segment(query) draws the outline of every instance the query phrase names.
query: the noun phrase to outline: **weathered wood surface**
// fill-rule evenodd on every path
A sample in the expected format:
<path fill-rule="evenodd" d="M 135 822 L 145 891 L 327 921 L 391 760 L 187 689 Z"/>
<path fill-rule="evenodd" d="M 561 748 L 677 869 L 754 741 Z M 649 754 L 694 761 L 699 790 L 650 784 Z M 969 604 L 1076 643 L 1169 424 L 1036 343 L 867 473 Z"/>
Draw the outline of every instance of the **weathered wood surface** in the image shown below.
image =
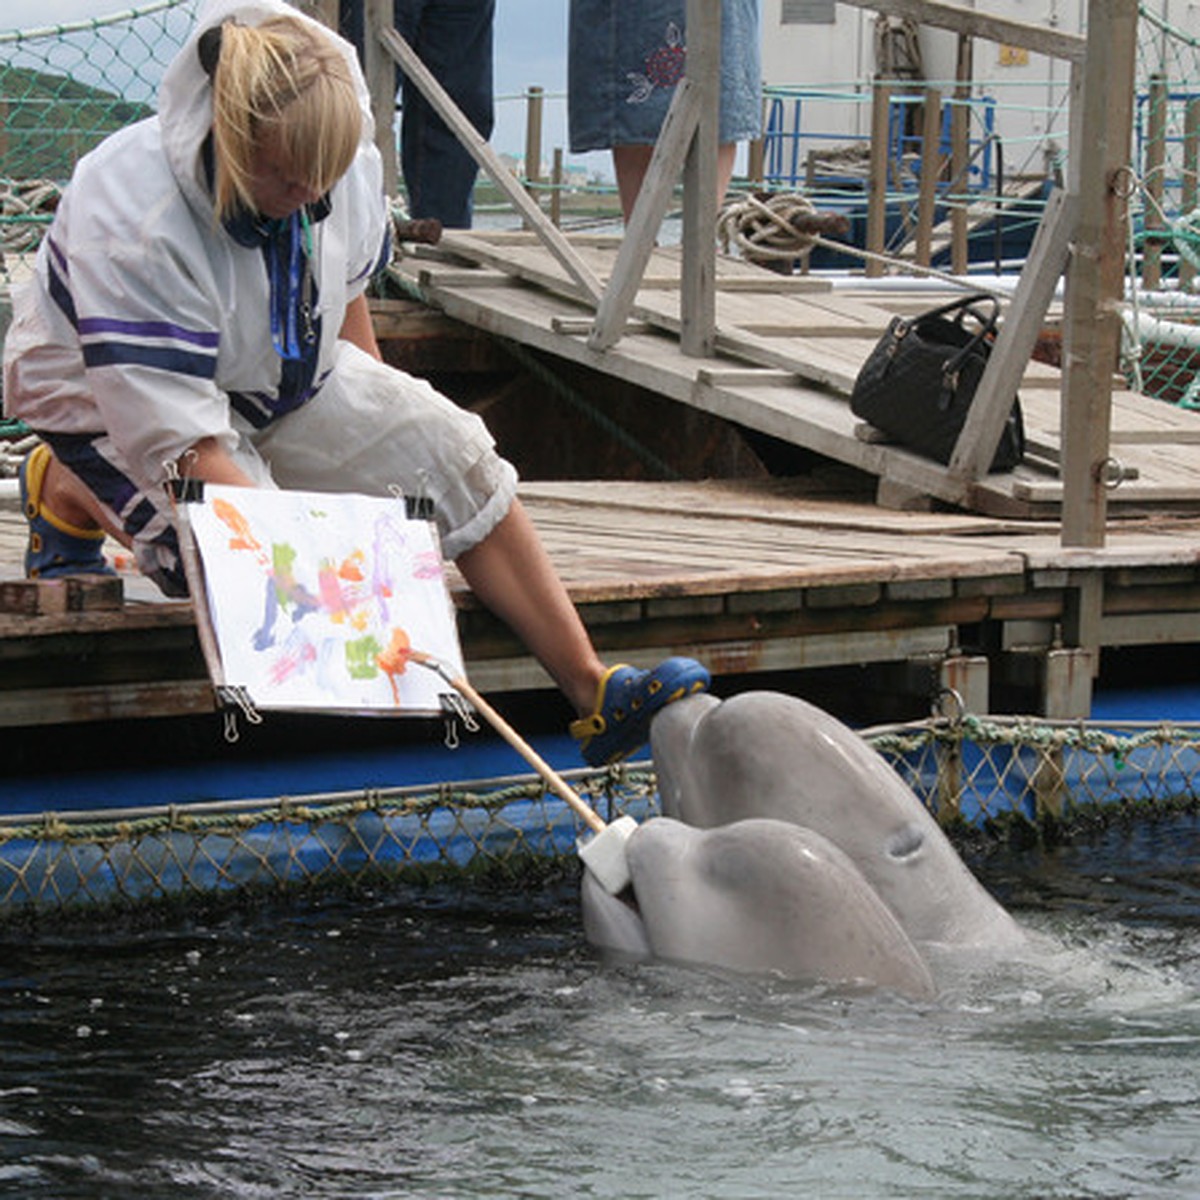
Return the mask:
<path fill-rule="evenodd" d="M 1191 643 L 1200 624 L 1200 519 L 1157 517 L 1115 522 L 1105 549 L 1063 549 L 1055 523 L 955 513 L 887 512 L 864 500 L 817 493 L 797 482 L 628 483 L 601 481 L 526 483 L 522 495 L 553 560 L 606 659 L 648 663 L 673 652 L 701 657 L 718 676 L 866 664 L 940 663 L 953 654 L 965 630 L 994 625 L 996 644 L 1026 657 L 1046 654 L 1057 644 L 1082 580 L 1099 580 L 1103 598 L 1097 634 L 1101 646 Z M 212 712 L 213 703 L 188 603 L 160 601 L 144 581 L 126 575 L 127 602 L 118 610 L 32 612 L 20 588 L 6 589 L 18 610 L 0 615 L 0 727 Z M 544 673 L 506 629 L 481 608 L 451 571 L 468 674 L 483 691 L 552 688 Z M 13 504 L 0 509 L 0 581 L 18 579 L 25 526 Z"/>
<path fill-rule="evenodd" d="M 1200 417 L 1117 389 L 1112 404 L 1113 490 L 1107 544 L 1095 549 L 1062 547 L 1058 370 L 1032 361 L 1021 372 L 1020 391 L 1032 451 L 1020 469 L 975 484 L 968 506 L 949 512 L 889 511 L 862 495 L 814 480 L 733 480 L 705 483 L 525 482 L 522 494 L 552 558 L 606 659 L 648 663 L 672 652 L 694 654 L 720 675 L 948 660 L 968 631 L 984 628 L 1003 656 L 1045 657 L 1054 647 L 1191 644 L 1200 619 Z M 873 293 L 836 290 L 818 278 L 785 277 L 724 257 L 716 263 L 717 356 L 696 360 L 679 351 L 679 251 L 654 249 L 624 337 L 604 352 L 587 344 L 595 314 L 565 270 L 527 234 L 454 233 L 445 240 L 454 257 L 421 255 L 401 260 L 400 270 L 444 312 L 433 318 L 408 304 L 376 306 L 375 323 L 391 350 L 445 362 L 437 347 L 449 341 L 451 362 L 487 370 L 504 363 L 504 338 L 851 465 L 893 485 L 937 497 L 950 493 L 947 469 L 865 435 L 846 400 L 855 374 L 893 314 L 912 316 L 943 298 L 925 289 Z M 210 711 L 212 700 L 189 604 L 162 601 L 144 581 L 126 575 L 126 600 L 117 610 L 72 609 L 62 590 L 0 586 L 0 703 L 0 727 Z M 469 676 L 484 691 L 550 689 L 550 680 L 507 630 L 481 609 L 452 570 L 451 578 Z M 15 502 L 0 507 L 0 583 L 20 580 L 25 527 Z M 584 236 L 574 246 L 588 270 L 605 280 L 616 258 L 616 239 Z"/>
<path fill-rule="evenodd" d="M 970 509 L 999 516 L 1056 517 L 1061 510 L 1061 373 L 1054 367 L 1030 361 L 1020 373 L 1019 391 L 1032 448 L 1029 460 L 1012 471 L 965 482 L 944 467 L 863 433 L 847 402 L 859 368 L 894 314 L 909 316 L 952 296 L 955 292 L 836 290 L 821 280 L 781 276 L 738 260 L 721 257 L 717 264 L 717 357 L 697 360 L 679 351 L 679 253 L 673 248 L 656 248 L 629 315 L 636 324 L 611 348 L 600 352 L 587 344 L 589 310 L 577 301 L 578 289 L 529 234 L 472 232 L 448 234 L 438 259 L 426 253 L 401 261 L 398 269 L 435 306 L 467 324 L 606 373 L 847 464 L 914 491 Z M 1200 510 L 1200 471 L 1194 446 L 1200 435 L 1200 415 L 1133 394 L 1118 380 L 1113 390 L 1113 478 L 1120 481 L 1107 496 L 1114 511 L 1167 506 Z M 607 279 L 616 257 L 619 240 L 590 237 L 577 244 L 578 254 L 599 279 Z"/>

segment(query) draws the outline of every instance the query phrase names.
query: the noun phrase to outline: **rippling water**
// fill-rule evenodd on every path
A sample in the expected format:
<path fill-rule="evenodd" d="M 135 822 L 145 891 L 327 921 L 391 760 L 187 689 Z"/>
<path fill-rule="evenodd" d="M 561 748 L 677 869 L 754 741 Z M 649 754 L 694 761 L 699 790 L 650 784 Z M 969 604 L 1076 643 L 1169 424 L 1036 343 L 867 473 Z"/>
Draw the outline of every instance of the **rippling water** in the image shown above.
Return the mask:
<path fill-rule="evenodd" d="M 1184 817 L 1107 833 L 1055 852 L 989 854 L 971 865 L 1047 944 L 1032 961 L 967 972 L 930 1004 L 673 967 L 601 964 L 582 941 L 574 888 L 565 885 L 532 897 L 401 891 L 267 908 L 164 928 L 0 935 L 0 1197 L 857 1197 L 1180 1197 L 1200 1194 L 1200 819 Z"/>

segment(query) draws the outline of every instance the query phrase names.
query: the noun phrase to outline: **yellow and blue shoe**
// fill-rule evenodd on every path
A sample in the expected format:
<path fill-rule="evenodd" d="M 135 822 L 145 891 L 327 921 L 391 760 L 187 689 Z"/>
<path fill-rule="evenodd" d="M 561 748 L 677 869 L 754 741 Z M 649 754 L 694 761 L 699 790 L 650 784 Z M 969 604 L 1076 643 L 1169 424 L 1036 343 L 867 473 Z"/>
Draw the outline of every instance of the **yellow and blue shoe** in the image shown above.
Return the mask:
<path fill-rule="evenodd" d="M 580 754 L 590 766 L 601 766 L 625 758 L 647 742 L 652 717 L 669 703 L 707 689 L 711 681 L 709 673 L 700 663 L 686 657 L 671 657 L 650 670 L 641 670 L 626 664 L 618 664 L 607 671 L 600 684 L 595 708 L 592 713 L 571 723 L 570 732 L 580 743 Z"/>
<path fill-rule="evenodd" d="M 40 442 L 24 459 L 18 473 L 22 507 L 30 529 L 24 563 L 26 576 L 30 578 L 52 578 L 69 575 L 115 573 L 105 560 L 102 551 L 105 534 L 103 530 L 81 528 L 63 520 L 42 504 L 41 494 L 46 472 L 52 457 L 49 445 Z"/>

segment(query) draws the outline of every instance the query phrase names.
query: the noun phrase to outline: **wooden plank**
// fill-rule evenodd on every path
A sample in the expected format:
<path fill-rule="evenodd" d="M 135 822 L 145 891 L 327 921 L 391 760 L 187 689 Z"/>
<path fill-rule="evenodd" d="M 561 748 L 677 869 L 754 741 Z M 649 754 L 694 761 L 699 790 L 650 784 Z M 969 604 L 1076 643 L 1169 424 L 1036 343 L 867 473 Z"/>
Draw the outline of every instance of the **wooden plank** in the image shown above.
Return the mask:
<path fill-rule="evenodd" d="M 1126 198 L 1117 178 L 1128 165 L 1136 52 L 1137 0 L 1089 0 L 1088 29 L 1078 193 L 1081 198 L 1069 281 L 1067 321 L 1064 334 L 1063 497 L 1063 541 L 1073 545 L 1096 545 L 1103 542 L 1108 495 L 1097 468 L 1109 458 L 1109 436 L 1112 395 L 1108 364 L 1115 362 L 1120 336 L 1119 304 L 1123 289 Z"/>
<path fill-rule="evenodd" d="M 916 24 L 951 30 L 959 34 L 1027 49 L 1036 53 L 1075 62 L 1085 61 L 1088 43 L 1083 37 L 1057 32 L 1044 26 L 990 15 L 964 6 L 931 0 L 843 0 L 848 4 L 910 19 Z"/>
<path fill-rule="evenodd" d="M 890 137 L 889 131 L 891 89 L 878 76 L 871 80 L 871 109 L 870 148 L 865 245 L 867 256 L 864 271 L 867 277 L 878 277 L 884 274 L 883 255 L 885 248 L 887 192 Z"/>
<path fill-rule="evenodd" d="M 1000 441 L 1020 384 L 1042 328 L 1045 314 L 1065 266 L 1078 209 L 1075 199 L 1069 198 L 1059 189 L 1050 196 L 1011 303 L 949 463 L 950 473 L 966 480 L 975 480 L 986 474 Z"/>
<path fill-rule="evenodd" d="M 559 316 L 551 319 L 551 327 L 555 333 L 572 336 L 588 336 L 594 327 L 594 318 L 577 316 Z M 625 335 L 644 333 L 654 328 L 645 322 L 626 322 L 624 329 Z"/>
<path fill-rule="evenodd" d="M 764 384 L 780 386 L 793 385 L 796 381 L 795 373 L 788 371 L 757 367 L 747 368 L 725 367 L 700 367 L 696 376 L 698 382 L 705 385 L 728 388 L 748 385 L 755 386 Z"/>
<path fill-rule="evenodd" d="M 673 195 L 674 185 L 693 140 L 701 115 L 702 92 L 695 80 L 685 77 L 677 86 L 651 157 L 647 173 L 630 218 L 629 225 L 605 293 L 598 307 L 589 345 L 594 351 L 606 350 L 618 341 L 640 285 L 662 221 Z"/>
<path fill-rule="evenodd" d="M 922 139 L 921 146 L 922 166 L 919 182 L 917 227 L 913 247 L 916 263 L 928 267 L 932 259 L 933 225 L 936 208 L 937 184 L 942 175 L 945 161 L 940 149 L 942 113 L 941 92 L 937 88 L 926 87 L 924 93 Z"/>
<path fill-rule="evenodd" d="M 0 690 L 0 727 L 17 727 L 136 718 L 195 715 L 216 712 L 216 705 L 211 681 L 206 678 L 200 680 L 132 683 L 109 683 L 95 687 L 46 688 L 11 690 Z"/>
<path fill-rule="evenodd" d="M 718 203 L 717 189 L 721 60 L 722 5 L 706 0 L 686 0 L 687 39 L 686 78 L 699 84 L 698 122 L 690 139 L 684 166 L 684 185 L 682 229 L 681 351 L 689 357 L 708 358 L 715 353 L 715 270 L 716 248 L 714 233 L 717 225 Z"/>
<path fill-rule="evenodd" d="M 467 269 L 442 268 L 436 271 L 436 280 L 442 287 L 470 287 L 474 286 L 493 287 L 510 282 L 512 276 L 506 272 L 475 267 Z M 429 268 L 418 271 L 418 282 L 422 287 L 435 278 L 435 272 Z"/>
<path fill-rule="evenodd" d="M 459 248 L 469 249 L 472 258 L 494 268 L 508 286 L 513 279 L 529 283 L 552 295 L 578 302 L 583 300 L 574 285 L 542 257 L 516 257 L 501 247 L 489 246 L 476 236 L 448 231 L 443 236 L 443 242 L 457 253 Z M 465 285 L 453 282 L 455 271 L 461 270 L 461 264 L 443 265 L 426 260 L 417 278 L 418 285 L 424 292 L 433 287 L 458 288 L 477 284 Z M 388 268 L 389 272 L 399 272 L 402 265 Z M 443 272 L 451 282 L 442 285 Z M 489 284 L 477 285 L 486 290 Z"/>
<path fill-rule="evenodd" d="M 524 287 L 439 288 L 439 271 L 461 269 L 429 263 L 426 293 L 454 318 L 624 380 L 912 488 L 998 516 L 1049 515 L 1062 503 L 1062 489 L 1043 477 L 1058 457 L 1062 373 L 1045 363 L 1027 362 L 1019 386 L 1029 435 L 1038 455 L 1011 475 L 977 478 L 965 493 L 944 468 L 890 445 L 860 443 L 844 400 L 862 363 L 893 311 L 926 310 L 939 298 L 928 290 L 869 293 L 861 290 L 772 298 L 767 312 L 780 315 L 768 338 L 738 324 L 749 315 L 751 322 L 763 305 L 737 293 L 717 295 L 721 361 L 698 365 L 682 356 L 676 343 L 675 288 L 643 291 L 634 310 L 639 323 L 630 341 L 602 354 L 590 353 L 577 336 L 589 323 L 585 310 L 571 316 L 559 298 L 567 285 L 543 249 L 525 235 L 463 235 L 476 259 L 503 262 L 503 269 L 528 278 L 541 272 L 553 277 L 546 292 Z M 1200 417 L 1132 394 L 1122 385 L 1112 392 L 1113 445 L 1128 479 L 1110 499 L 1122 509 L 1138 504 L 1189 503 L 1200 481 L 1193 447 L 1200 436 Z M 589 264 L 603 278 L 613 246 L 589 249 Z M 654 278 L 664 278 L 675 249 L 656 250 L 652 259 Z M 794 321 L 798 332 L 789 337 L 787 327 Z M 857 322 L 862 334 L 849 332 Z"/>

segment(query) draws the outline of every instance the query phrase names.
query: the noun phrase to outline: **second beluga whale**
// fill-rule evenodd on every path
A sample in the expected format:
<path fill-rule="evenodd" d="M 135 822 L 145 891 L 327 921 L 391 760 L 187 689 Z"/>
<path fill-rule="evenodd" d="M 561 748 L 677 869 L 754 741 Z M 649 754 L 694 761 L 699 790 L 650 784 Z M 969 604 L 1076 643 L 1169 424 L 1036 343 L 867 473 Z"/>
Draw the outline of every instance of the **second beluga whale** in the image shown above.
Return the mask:
<path fill-rule="evenodd" d="M 633 899 L 608 896 L 585 871 L 583 887 L 584 931 L 594 945 L 630 956 L 706 964 L 738 971 L 769 971 L 793 978 L 880 986 L 920 997 L 936 993 L 938 964 L 957 955 L 1013 953 L 1027 940 L 1019 925 L 972 875 L 932 816 L 902 779 L 849 727 L 810 703 L 781 693 L 758 690 L 723 701 L 707 694 L 676 701 L 655 717 L 650 736 L 664 816 L 644 822 L 626 844 Z"/>

